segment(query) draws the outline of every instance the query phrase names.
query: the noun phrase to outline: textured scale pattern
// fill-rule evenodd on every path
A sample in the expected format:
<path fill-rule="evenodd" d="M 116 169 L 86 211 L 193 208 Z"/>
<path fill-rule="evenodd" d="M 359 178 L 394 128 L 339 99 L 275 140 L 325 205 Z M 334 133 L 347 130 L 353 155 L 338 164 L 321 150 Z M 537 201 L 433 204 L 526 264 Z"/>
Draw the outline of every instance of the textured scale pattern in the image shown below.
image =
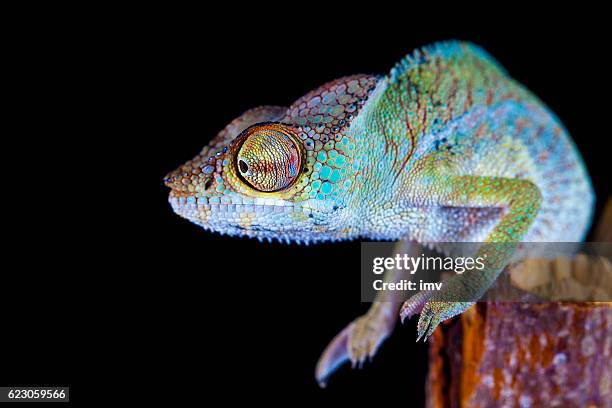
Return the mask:
<path fill-rule="evenodd" d="M 441 321 L 464 311 L 477 300 L 508 262 L 515 245 L 490 245 L 540 241 L 582 241 L 589 227 L 595 198 L 582 158 L 562 124 L 537 97 L 512 79 L 492 57 L 475 45 L 458 42 L 444 42 L 417 50 L 397 64 L 387 76 L 356 75 L 334 80 L 303 96 L 287 108 L 268 106 L 251 109 L 230 123 L 196 157 L 166 176 L 165 182 L 171 189 L 169 202 L 177 214 L 209 230 L 227 234 L 307 243 L 319 241 L 357 238 L 414 241 L 434 246 L 443 242 L 484 242 L 494 251 L 483 272 L 459 275 L 447 282 L 439 293 L 421 294 L 405 303 L 402 317 L 421 311 L 417 336 L 427 338 Z M 346 357 L 357 363 L 372 355 L 393 325 L 391 307 L 376 301 L 369 313 L 348 327 L 332 342 L 319 363 L 316 377 L 324 379 Z M 247 167 L 260 160 L 255 175 L 247 174 Z M 448 302 L 460 293 L 467 302 Z M 238 158 L 246 158 L 243 166 Z"/>
<path fill-rule="evenodd" d="M 288 108 L 262 107 L 250 110 L 231 123 L 195 158 L 168 175 L 164 180 L 172 189 L 170 201 L 177 213 L 204 227 L 224 233 L 246 235 L 287 241 L 310 242 L 328 239 L 350 238 L 351 228 L 346 227 L 346 216 L 350 214 L 345 205 L 345 199 L 352 195 L 355 188 L 352 176 L 359 170 L 354 162 L 355 141 L 347 135 L 350 125 L 380 80 L 376 76 L 356 75 L 332 81 L 301 98 Z M 271 121 L 282 125 L 282 131 L 293 134 L 301 143 L 302 157 L 298 176 L 289 189 L 276 191 L 275 186 L 269 188 L 253 186 L 241 172 L 234 156 L 239 149 L 234 148 L 248 132 L 258 131 L 258 138 Z M 273 184 L 283 182 L 268 180 Z M 333 220 L 328 216 L 333 213 Z"/>

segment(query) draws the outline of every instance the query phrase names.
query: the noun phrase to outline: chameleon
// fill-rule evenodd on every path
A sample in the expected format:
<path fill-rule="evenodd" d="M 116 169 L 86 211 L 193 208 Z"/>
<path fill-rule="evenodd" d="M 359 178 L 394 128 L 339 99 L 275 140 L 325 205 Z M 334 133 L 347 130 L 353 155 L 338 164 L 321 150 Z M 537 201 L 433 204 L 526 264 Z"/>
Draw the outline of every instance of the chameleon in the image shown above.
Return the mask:
<path fill-rule="evenodd" d="M 426 340 L 441 322 L 462 313 L 474 304 L 507 264 L 516 244 L 527 242 L 577 242 L 583 240 L 590 226 L 595 199 L 591 181 L 579 151 L 558 118 L 534 94 L 510 77 L 504 68 L 482 48 L 469 42 L 445 41 L 417 49 L 396 64 L 387 75 L 358 74 L 333 80 L 302 96 L 289 106 L 259 106 L 234 119 L 196 156 L 163 178 L 170 190 L 169 203 L 176 214 L 212 232 L 285 242 L 310 243 L 355 239 L 397 241 L 409 251 L 415 243 L 472 242 L 499 244 L 485 263 L 485 270 L 454 276 L 436 293 L 422 292 L 403 302 L 386 294 L 372 303 L 368 312 L 348 325 L 327 347 L 317 365 L 316 378 L 323 385 L 331 373 L 346 360 L 358 366 L 371 357 L 394 328 L 400 307 L 402 319 L 420 312 L 416 335 Z M 447 301 L 460 295 L 464 302 Z"/>

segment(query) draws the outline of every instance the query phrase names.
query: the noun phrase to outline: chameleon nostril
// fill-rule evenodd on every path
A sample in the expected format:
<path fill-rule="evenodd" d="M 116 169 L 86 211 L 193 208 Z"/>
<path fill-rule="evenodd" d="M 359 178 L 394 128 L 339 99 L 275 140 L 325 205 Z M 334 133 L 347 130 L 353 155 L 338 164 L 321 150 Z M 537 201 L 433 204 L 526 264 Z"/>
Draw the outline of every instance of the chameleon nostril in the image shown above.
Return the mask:
<path fill-rule="evenodd" d="M 238 164 L 239 168 L 242 173 L 246 173 L 248 170 L 248 165 L 243 160 L 239 160 Z"/>

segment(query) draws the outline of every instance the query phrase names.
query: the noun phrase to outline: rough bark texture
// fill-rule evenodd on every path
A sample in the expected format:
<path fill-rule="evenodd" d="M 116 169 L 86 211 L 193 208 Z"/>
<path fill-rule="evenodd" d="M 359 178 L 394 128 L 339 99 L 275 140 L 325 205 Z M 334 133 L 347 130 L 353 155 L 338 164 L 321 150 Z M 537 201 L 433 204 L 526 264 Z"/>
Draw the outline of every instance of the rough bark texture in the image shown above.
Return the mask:
<path fill-rule="evenodd" d="M 427 406 L 431 408 L 472 407 L 612 407 L 612 302 L 591 302 L 600 298 L 609 300 L 612 295 L 610 264 L 604 258 L 589 258 L 583 255 L 572 260 L 562 259 L 545 262 L 539 260 L 525 266 L 531 274 L 526 274 L 524 269 L 511 277 L 516 286 L 541 296 L 549 296 L 552 301 L 544 303 L 480 303 L 457 319 L 439 328 L 432 337 L 429 350 L 430 364 L 427 385 Z M 604 241 L 612 229 L 612 202 L 609 201 L 602 223 L 597 229 L 595 240 Z M 563 302 L 570 298 L 590 300 L 588 302 Z M 534 280 L 531 273 L 540 273 L 547 278 Z"/>
<path fill-rule="evenodd" d="M 594 241 L 603 242 L 612 242 L 612 198 L 608 198 L 603 216 L 601 218 L 598 225 L 595 230 Z"/>
<path fill-rule="evenodd" d="M 536 304 L 501 303 L 479 305 L 466 313 L 457 321 L 436 332 L 430 344 L 430 369 L 427 388 L 429 407 L 541 407 L 545 406 L 572 407 L 612 407 L 612 310 L 608 304 L 585 303 L 581 305 L 556 303 Z"/>

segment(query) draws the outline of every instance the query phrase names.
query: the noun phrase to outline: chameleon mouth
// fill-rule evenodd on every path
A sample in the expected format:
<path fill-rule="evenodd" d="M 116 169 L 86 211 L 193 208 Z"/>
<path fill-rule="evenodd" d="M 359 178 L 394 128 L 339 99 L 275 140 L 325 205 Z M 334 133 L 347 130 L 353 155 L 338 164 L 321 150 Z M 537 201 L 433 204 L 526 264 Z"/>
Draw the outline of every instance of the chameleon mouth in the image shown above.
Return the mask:
<path fill-rule="evenodd" d="M 275 240 L 285 243 L 293 242 L 301 244 L 306 244 L 331 240 L 350 239 L 343 230 L 339 230 L 330 225 L 330 215 L 340 209 L 335 205 L 329 205 L 321 200 L 311 199 L 296 203 L 288 201 L 270 198 L 253 198 L 236 195 L 217 197 L 200 197 L 169 194 L 169 202 L 176 214 L 202 227 L 206 230 L 224 235 L 248 237 L 271 241 Z"/>
<path fill-rule="evenodd" d="M 281 213 L 301 208 L 301 205 L 282 200 L 238 198 L 227 199 L 223 198 L 223 202 L 219 197 L 202 197 L 169 195 L 169 201 L 174 210 L 178 212 L 185 209 L 197 209 L 211 212 L 212 213 L 252 213 L 256 214 Z"/>
<path fill-rule="evenodd" d="M 336 210 L 338 206 L 332 206 L 320 200 L 313 199 L 300 202 L 295 202 L 274 198 L 269 198 L 259 197 L 255 198 L 238 195 L 228 195 L 221 197 L 197 197 L 190 195 L 177 194 L 173 190 L 169 196 L 169 201 L 174 210 L 178 212 L 187 209 L 195 209 L 204 210 L 212 212 L 245 213 L 261 214 L 294 212 L 298 210 L 302 211 L 306 214 L 324 214 Z"/>
<path fill-rule="evenodd" d="M 264 231 L 271 232 L 293 229 L 299 224 L 309 230 L 308 226 L 322 226 L 326 215 L 337 208 L 330 208 L 319 200 L 308 200 L 297 203 L 284 200 L 268 198 L 253 198 L 241 196 L 205 197 L 186 196 L 170 194 L 169 203 L 176 214 L 209 230 L 234 234 L 251 235 Z"/>
<path fill-rule="evenodd" d="M 303 213 L 304 209 L 299 205 L 287 202 L 265 202 L 254 200 L 242 200 L 235 198 L 230 202 L 221 202 L 219 197 L 179 197 L 170 195 L 169 203 L 177 215 L 203 227 L 208 230 L 233 235 L 246 235 L 253 236 L 266 231 L 271 234 L 274 230 L 269 225 L 279 228 L 286 228 L 299 219 L 305 220 L 309 217 Z"/>

